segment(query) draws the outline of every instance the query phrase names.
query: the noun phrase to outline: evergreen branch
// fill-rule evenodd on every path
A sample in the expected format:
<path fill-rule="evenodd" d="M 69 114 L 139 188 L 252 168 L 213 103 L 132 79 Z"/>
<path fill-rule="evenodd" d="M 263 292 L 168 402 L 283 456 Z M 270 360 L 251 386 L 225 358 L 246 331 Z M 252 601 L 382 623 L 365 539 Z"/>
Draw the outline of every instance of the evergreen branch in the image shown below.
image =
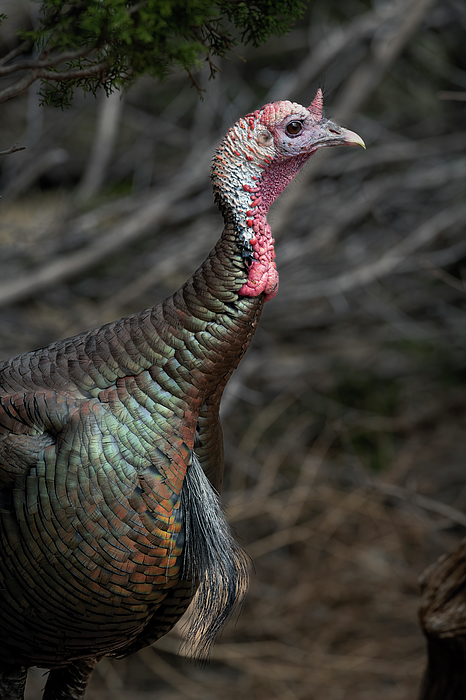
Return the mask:
<path fill-rule="evenodd" d="M 149 0 L 141 0 L 140 2 L 132 6 L 127 9 L 128 15 L 130 15 L 134 14 L 140 10 L 143 7 L 147 5 Z"/>
<path fill-rule="evenodd" d="M 9 76 L 20 71 L 27 71 L 26 75 L 0 92 L 0 103 L 10 99 L 24 90 L 36 80 L 42 80 L 42 103 L 63 107 L 69 104 L 75 88 L 79 87 L 94 93 L 101 87 L 108 92 L 128 86 L 140 76 L 147 75 L 162 81 L 174 66 L 184 69 L 200 92 L 193 74 L 202 64 L 202 59 L 208 60 L 212 78 L 217 71 L 213 58 L 233 52 L 237 42 L 230 31 L 230 26 L 236 27 L 245 41 L 257 46 L 272 35 L 287 32 L 291 22 L 302 14 L 304 6 L 301 0 L 253 0 L 249 3 L 236 0 L 193 0 L 187 4 L 177 0 L 142 0 L 133 4 L 130 0 L 101 0 L 97 3 L 86 3 L 81 0 L 42 0 L 40 21 L 34 29 L 18 32 L 24 42 L 0 61 L 0 77 Z M 11 62 L 33 46 L 39 48 L 39 55 L 32 58 Z M 83 63 L 79 60 L 95 51 L 94 59 Z M 67 69 L 57 70 L 52 68 L 68 61 Z"/>

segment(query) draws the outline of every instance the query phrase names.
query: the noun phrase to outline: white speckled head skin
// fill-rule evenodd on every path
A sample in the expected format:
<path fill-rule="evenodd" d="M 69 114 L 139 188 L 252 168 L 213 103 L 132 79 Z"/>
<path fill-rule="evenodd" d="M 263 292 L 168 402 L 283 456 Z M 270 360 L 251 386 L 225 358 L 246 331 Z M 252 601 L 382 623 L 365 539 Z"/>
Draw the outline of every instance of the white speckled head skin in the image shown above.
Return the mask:
<path fill-rule="evenodd" d="M 285 100 L 271 103 L 239 120 L 229 131 L 216 152 L 211 173 L 215 198 L 227 221 L 232 221 L 237 228 L 239 241 L 243 248 L 243 255 L 250 260 L 248 280 L 239 293 L 253 297 L 265 292 L 265 301 L 274 297 L 278 288 L 278 276 L 270 227 L 265 218 L 271 204 L 284 189 L 312 155 L 320 148 L 341 145 L 365 145 L 358 135 L 335 124 L 322 115 L 323 99 L 320 88 L 309 108 Z"/>

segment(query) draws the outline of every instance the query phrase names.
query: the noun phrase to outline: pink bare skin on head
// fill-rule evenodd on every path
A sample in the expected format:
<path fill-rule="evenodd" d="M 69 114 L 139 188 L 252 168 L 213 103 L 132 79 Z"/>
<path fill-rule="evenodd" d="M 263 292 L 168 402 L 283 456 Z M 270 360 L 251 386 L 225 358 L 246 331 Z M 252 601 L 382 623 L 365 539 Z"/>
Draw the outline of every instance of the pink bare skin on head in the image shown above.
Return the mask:
<path fill-rule="evenodd" d="M 335 124 L 322 116 L 323 100 L 322 92 L 319 88 L 311 105 L 307 108 L 288 101 L 280 101 L 270 104 L 238 121 L 230 130 L 217 152 L 212 173 L 215 194 L 221 209 L 230 209 L 239 230 L 239 240 L 244 247 L 245 257 L 250 261 L 247 282 L 239 289 L 239 294 L 245 296 L 257 296 L 264 293 L 266 302 L 274 297 L 278 288 L 278 274 L 275 262 L 274 240 L 266 217 L 271 204 L 285 188 L 311 156 L 320 148 L 339 145 L 365 145 L 358 135 Z M 239 196 L 224 190 L 228 175 L 231 182 L 242 185 Z M 223 192 L 216 189 L 216 183 L 222 183 Z"/>

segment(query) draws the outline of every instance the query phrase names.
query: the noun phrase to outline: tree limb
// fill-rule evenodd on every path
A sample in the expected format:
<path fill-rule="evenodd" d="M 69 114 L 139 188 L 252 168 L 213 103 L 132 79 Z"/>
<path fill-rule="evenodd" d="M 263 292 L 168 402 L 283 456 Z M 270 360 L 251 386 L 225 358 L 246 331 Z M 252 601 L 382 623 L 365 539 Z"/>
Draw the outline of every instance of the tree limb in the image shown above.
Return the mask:
<path fill-rule="evenodd" d="M 26 51 L 32 46 L 32 40 L 26 40 L 17 47 L 4 56 L 5 57 L 0 58 L 0 67 L 6 64 L 17 56 Z"/>
<path fill-rule="evenodd" d="M 0 67 L 0 76 L 8 75 L 21 70 L 48 68 L 53 67 L 64 61 L 70 61 L 87 55 L 93 51 L 95 47 L 83 48 L 75 51 L 71 51 L 59 54 L 52 59 L 48 58 L 45 60 L 29 60 L 19 61 L 8 66 Z M 7 63 L 5 56 L 4 63 Z"/>
<path fill-rule="evenodd" d="M 25 150 L 25 147 L 18 146 L 16 142 L 16 144 L 10 148 L 6 150 L 0 151 L 0 156 L 8 155 L 22 150 Z"/>
<path fill-rule="evenodd" d="M 447 555 L 441 556 L 436 562 L 423 572 L 420 582 L 422 587 L 422 600 L 419 612 L 421 626 L 428 643 L 428 664 L 423 681 L 419 700 L 459 700 L 465 697 L 466 687 L 465 663 L 466 659 L 466 601 L 465 592 L 466 570 L 466 540 L 463 540 L 455 550 Z"/>
<path fill-rule="evenodd" d="M 38 78 L 30 72 L 24 76 L 19 80 L 15 83 L 0 91 L 0 103 L 3 103 L 15 97 L 20 94 L 24 91 Z"/>
<path fill-rule="evenodd" d="M 97 74 L 106 72 L 109 67 L 109 61 L 103 61 L 103 62 L 74 70 L 56 72 L 42 68 L 32 68 L 29 73 L 12 85 L 0 91 L 0 104 L 18 95 L 30 86 L 34 82 L 39 79 L 55 81 L 66 81 L 86 78 Z"/>
<path fill-rule="evenodd" d="M 108 60 L 103 61 L 103 62 L 74 70 L 58 72 L 51 71 L 44 69 L 34 69 L 36 73 L 36 80 L 38 78 L 47 80 L 62 81 L 84 78 L 107 71 L 110 64 Z"/>

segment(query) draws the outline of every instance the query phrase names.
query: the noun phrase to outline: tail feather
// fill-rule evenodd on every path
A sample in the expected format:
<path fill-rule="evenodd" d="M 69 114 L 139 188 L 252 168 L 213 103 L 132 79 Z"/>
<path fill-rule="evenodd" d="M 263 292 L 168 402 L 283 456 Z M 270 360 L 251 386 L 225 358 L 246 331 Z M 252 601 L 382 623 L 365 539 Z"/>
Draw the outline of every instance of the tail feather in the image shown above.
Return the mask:
<path fill-rule="evenodd" d="M 193 586 L 197 585 L 197 592 L 190 608 L 190 616 L 186 624 L 187 632 L 181 650 L 201 662 L 207 659 L 216 637 L 229 617 L 241 604 L 247 591 L 249 580 L 250 558 L 233 538 L 230 527 L 220 504 L 219 497 L 208 480 L 203 471 L 197 456 L 193 453 L 192 465 L 188 468 L 182 492 L 182 505 L 185 523 L 185 538 L 183 577 L 193 581 Z"/>

